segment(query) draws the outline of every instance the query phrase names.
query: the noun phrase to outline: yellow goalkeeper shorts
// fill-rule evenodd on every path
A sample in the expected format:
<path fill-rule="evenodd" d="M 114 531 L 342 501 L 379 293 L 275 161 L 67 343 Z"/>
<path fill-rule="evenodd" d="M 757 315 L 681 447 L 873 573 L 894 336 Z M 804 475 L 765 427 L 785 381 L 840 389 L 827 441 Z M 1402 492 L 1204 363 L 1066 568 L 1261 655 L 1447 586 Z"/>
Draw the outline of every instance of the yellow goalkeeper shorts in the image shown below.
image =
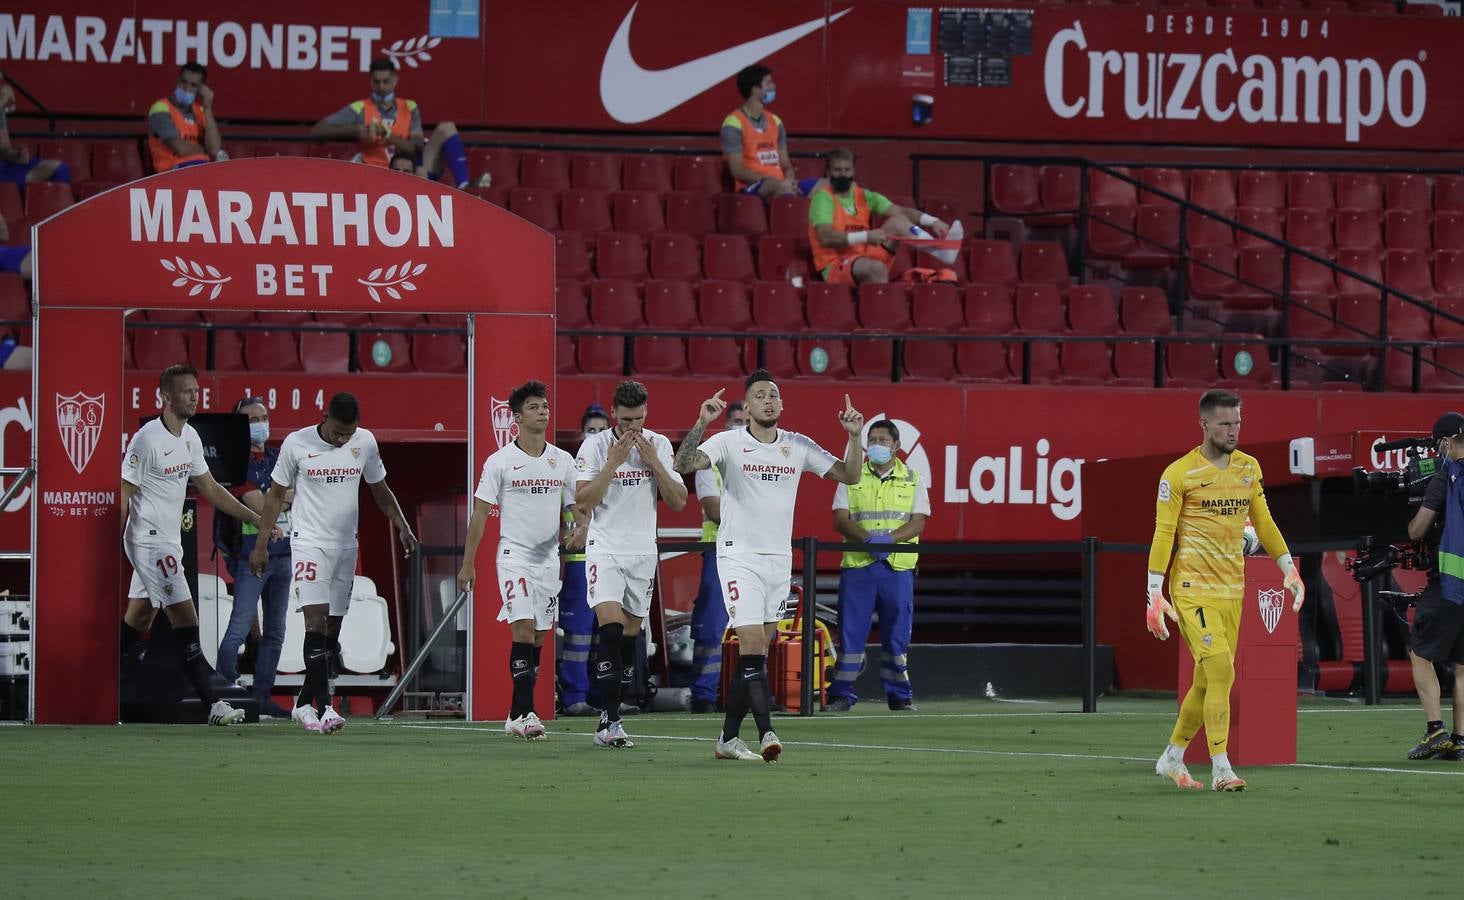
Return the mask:
<path fill-rule="evenodd" d="M 1173 598 L 1172 603 L 1179 618 L 1180 631 L 1194 659 L 1199 660 L 1222 653 L 1228 654 L 1234 660 L 1238 640 L 1240 605 L 1239 601 L 1218 605 L 1201 606 L 1197 603 L 1180 598 Z"/>

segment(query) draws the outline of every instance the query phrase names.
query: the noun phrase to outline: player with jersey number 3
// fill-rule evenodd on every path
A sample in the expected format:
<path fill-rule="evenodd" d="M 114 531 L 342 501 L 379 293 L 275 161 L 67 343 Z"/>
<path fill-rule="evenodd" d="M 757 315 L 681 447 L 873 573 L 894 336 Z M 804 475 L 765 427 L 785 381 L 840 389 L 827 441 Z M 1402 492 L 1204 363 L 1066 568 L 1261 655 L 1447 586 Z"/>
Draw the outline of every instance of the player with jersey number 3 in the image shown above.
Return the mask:
<path fill-rule="evenodd" d="M 1170 742 L 1156 764 L 1156 774 L 1170 778 L 1180 788 L 1201 789 L 1201 783 L 1191 777 L 1183 761 L 1185 749 L 1203 724 L 1212 761 L 1212 790 L 1242 791 L 1247 783 L 1234 772 L 1227 755 L 1230 707 L 1245 579 L 1246 520 L 1248 515 L 1261 545 L 1281 569 L 1285 589 L 1294 594 L 1293 612 L 1299 611 L 1306 595 L 1300 575 L 1266 503 L 1260 466 L 1255 458 L 1236 449 L 1241 422 L 1239 395 L 1218 388 L 1203 394 L 1199 406 L 1203 443 L 1165 468 L 1159 484 L 1155 528 L 1148 565 L 1146 625 L 1153 636 L 1164 641 L 1169 635 L 1166 617 L 1177 624 L 1195 662 L 1192 685 L 1183 699 Z M 1170 603 L 1163 594 L 1166 569 L 1169 575 Z"/>
<path fill-rule="evenodd" d="M 339 635 L 351 602 L 358 552 L 357 532 L 361 481 L 365 481 L 379 509 L 395 528 L 404 553 L 410 555 L 418 543 L 385 479 L 386 472 L 374 434 L 359 425 L 360 412 L 357 397 L 346 392 L 333 395 L 320 424 L 294 431 L 282 442 L 260 518 L 272 524 L 278 520 L 287 490 L 294 488 L 290 536 L 291 546 L 292 597 L 305 618 L 304 654 L 307 671 L 291 717 L 308 731 L 332 735 L 347 723 L 330 704 L 329 670 L 332 656 L 339 654 Z M 249 558 L 255 575 L 262 574 L 268 563 L 267 542 L 258 541 Z"/>
<path fill-rule="evenodd" d="M 715 466 L 722 478 L 723 490 L 716 551 L 719 577 L 730 624 L 739 641 L 738 671 L 725 698 L 727 712 L 714 755 L 720 759 L 777 761 L 783 748 L 771 725 L 766 659 L 769 643 L 790 593 L 792 559 L 791 542 L 796 495 L 803 471 L 852 485 L 860 479 L 863 455 L 860 437 L 864 418 L 852 405 L 847 394 L 837 419 L 848 435 L 842 461 L 805 436 L 777 428 L 784 407 L 778 385 L 766 370 L 757 370 L 746 379 L 744 400 L 751 420 L 745 429 L 726 430 L 701 443 L 706 427 L 721 415 L 726 406 L 721 390 L 702 404 L 698 419 L 686 437 L 673 463 L 682 475 Z M 750 709 L 760 734 L 760 753 L 751 751 L 739 737 L 740 727 Z"/>

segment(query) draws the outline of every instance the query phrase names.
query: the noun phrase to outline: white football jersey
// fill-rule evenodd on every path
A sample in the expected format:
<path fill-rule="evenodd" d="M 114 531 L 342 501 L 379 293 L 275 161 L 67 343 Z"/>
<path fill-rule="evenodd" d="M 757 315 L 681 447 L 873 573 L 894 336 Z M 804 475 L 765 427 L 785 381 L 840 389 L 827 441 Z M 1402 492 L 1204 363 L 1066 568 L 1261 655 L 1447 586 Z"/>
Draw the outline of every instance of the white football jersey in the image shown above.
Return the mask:
<path fill-rule="evenodd" d="M 181 542 L 180 526 L 188 479 L 208 472 L 201 439 L 191 425 L 184 423 L 178 436 L 174 436 L 159 417 L 145 423 L 133 436 L 124 455 L 121 478 L 139 488 L 130 498 L 126 537 L 127 542 L 137 545 L 177 544 Z"/>
<path fill-rule="evenodd" d="M 625 461 L 616 470 L 602 501 L 592 512 L 585 552 L 627 555 L 651 555 L 656 553 L 656 508 L 659 492 L 651 467 L 634 448 Z M 585 439 L 575 460 L 577 482 L 581 484 L 591 481 L 599 475 L 607 463 L 609 449 L 615 440 L 614 429 L 607 429 Z M 672 467 L 672 446 L 666 436 L 644 428 L 641 433 L 651 445 L 659 462 L 669 472 Z"/>
<path fill-rule="evenodd" d="M 764 444 L 753 437 L 747 427 L 720 432 L 698 447 L 719 470 L 722 478 L 721 521 L 717 538 L 717 552 L 724 553 L 790 554 L 795 502 L 801 474 L 806 471 L 822 476 L 839 460 L 804 435 L 779 429 L 773 442 Z"/>
<path fill-rule="evenodd" d="M 528 456 L 516 443 L 510 443 L 485 459 L 475 498 L 498 507 L 501 520 L 497 559 L 524 565 L 557 564 L 563 509 L 574 503 L 574 460 L 569 453 L 549 443 L 539 457 Z"/>
<path fill-rule="evenodd" d="M 346 444 L 339 447 L 322 440 L 315 425 L 288 434 L 282 445 L 270 480 L 284 488 L 294 488 L 290 537 L 292 546 L 325 549 L 347 549 L 357 547 L 360 482 L 378 483 L 387 476 L 375 436 L 366 428 L 358 428 Z"/>

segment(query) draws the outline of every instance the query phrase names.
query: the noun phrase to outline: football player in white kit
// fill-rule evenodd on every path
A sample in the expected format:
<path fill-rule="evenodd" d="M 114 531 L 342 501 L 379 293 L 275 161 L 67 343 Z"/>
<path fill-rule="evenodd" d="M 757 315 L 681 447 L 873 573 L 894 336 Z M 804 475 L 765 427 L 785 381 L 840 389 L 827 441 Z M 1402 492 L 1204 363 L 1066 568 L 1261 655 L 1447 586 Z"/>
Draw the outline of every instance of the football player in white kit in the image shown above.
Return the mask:
<path fill-rule="evenodd" d="M 339 653 L 338 636 L 350 604 L 357 559 L 360 484 L 364 479 L 377 506 L 394 527 L 405 554 L 410 555 L 418 544 L 389 485 L 377 442 L 370 430 L 359 427 L 359 402 L 355 396 L 344 392 L 333 395 L 320 424 L 294 431 L 283 440 L 260 518 L 273 524 L 281 512 L 287 490 L 294 489 L 290 530 L 291 547 L 292 597 L 305 619 L 304 651 L 306 677 L 291 717 L 308 731 L 331 734 L 345 726 L 345 719 L 330 706 L 329 669 L 331 653 Z M 254 572 L 261 575 L 268 563 L 267 541 L 258 541 L 249 561 Z"/>
<path fill-rule="evenodd" d="M 546 384 L 531 380 L 510 393 L 509 406 L 520 432 L 514 441 L 486 458 L 473 501 L 473 508 L 465 538 L 463 562 L 457 579 L 459 590 L 471 590 L 476 579 L 475 560 L 488 517 L 500 516 L 500 536 L 495 559 L 496 579 L 503 604 L 498 620 L 509 622 L 512 638 L 509 666 L 513 686 L 511 708 L 505 723 L 505 733 L 531 740 L 545 738 L 545 730 L 533 706 L 540 648 L 556 623 L 561 582 L 559 552 L 565 510 L 574 506 L 574 460 L 567 452 L 547 442 L 550 411 Z"/>
<path fill-rule="evenodd" d="M 790 590 L 792 557 L 791 544 L 795 499 L 803 471 L 848 484 L 858 483 L 863 459 L 860 435 L 864 418 L 852 406 L 847 394 L 838 418 L 848 437 L 842 461 L 807 437 L 776 427 L 784 408 L 779 389 L 769 372 L 760 369 L 746 378 L 745 404 L 751 420 L 745 429 L 725 430 L 700 443 L 706 428 L 726 408 L 722 389 L 702 404 L 699 418 L 686 437 L 674 461 L 676 471 L 684 474 L 716 466 L 722 479 L 721 516 L 716 549 L 719 578 L 730 624 L 739 640 L 739 670 L 728 691 L 724 727 L 715 749 L 716 758 L 777 761 L 783 747 L 771 727 L 766 669 L 766 651 Z M 741 723 L 751 709 L 761 738 L 759 754 L 752 751 L 739 738 Z"/>
<path fill-rule="evenodd" d="M 162 415 L 144 424 L 133 436 L 125 452 L 122 469 L 121 502 L 124 551 L 133 568 L 126 611 L 121 624 L 121 647 L 124 664 L 138 656 L 130 651 L 151 626 L 159 608 L 164 610 L 173 629 L 179 662 L 200 699 L 210 707 L 208 724 L 226 726 L 242 722 L 246 713 L 219 699 L 210 681 L 213 672 L 200 647 L 198 617 L 184 573 L 180 526 L 188 481 L 222 513 L 258 526 L 261 519 L 214 480 L 207 467 L 201 438 L 187 420 L 196 413 L 200 394 L 196 369 L 178 364 L 162 371 L 159 387 L 163 405 Z"/>
<path fill-rule="evenodd" d="M 628 748 L 632 746 L 619 719 L 622 689 L 633 681 L 636 640 L 649 609 L 658 559 L 656 544 L 656 503 L 658 498 L 677 511 L 685 507 L 688 491 L 680 476 L 672 471 L 672 447 L 667 437 L 646 428 L 648 394 L 644 384 L 628 379 L 616 386 L 611 409 L 613 427 L 585 439 L 576 458 L 576 513 L 589 517 L 586 551 L 586 574 L 589 602 L 596 615 L 599 640 L 594 672 L 604 707 L 593 744 L 602 748 Z"/>

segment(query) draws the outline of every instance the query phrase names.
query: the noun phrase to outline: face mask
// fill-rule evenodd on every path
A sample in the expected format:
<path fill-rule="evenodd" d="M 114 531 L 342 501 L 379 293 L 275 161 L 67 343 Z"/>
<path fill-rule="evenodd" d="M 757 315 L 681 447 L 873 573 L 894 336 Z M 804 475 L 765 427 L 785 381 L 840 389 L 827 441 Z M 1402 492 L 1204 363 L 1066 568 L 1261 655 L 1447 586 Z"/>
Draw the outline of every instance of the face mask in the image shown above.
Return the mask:
<path fill-rule="evenodd" d="M 871 463 L 880 466 L 890 462 L 893 455 L 893 451 L 890 447 L 882 445 L 871 445 L 866 448 L 866 455 Z"/>
<path fill-rule="evenodd" d="M 259 446 L 263 446 L 269 438 L 269 427 L 268 423 L 262 422 L 251 422 L 249 425 L 249 431 L 252 444 Z"/>
<path fill-rule="evenodd" d="M 776 89 L 770 88 L 765 91 L 761 102 L 765 105 L 769 104 L 774 101 L 776 94 Z"/>
<path fill-rule="evenodd" d="M 395 97 L 394 91 L 384 95 L 375 93 L 372 94 L 373 100 L 378 104 L 387 104 L 394 103 Z"/>
<path fill-rule="evenodd" d="M 194 101 L 196 97 L 196 91 L 185 90 L 183 87 L 176 87 L 174 94 L 174 99 L 182 106 L 190 106 Z"/>
<path fill-rule="evenodd" d="M 851 188 L 855 179 L 851 176 L 831 176 L 829 179 L 831 185 L 835 192 L 840 194 L 848 192 Z"/>

